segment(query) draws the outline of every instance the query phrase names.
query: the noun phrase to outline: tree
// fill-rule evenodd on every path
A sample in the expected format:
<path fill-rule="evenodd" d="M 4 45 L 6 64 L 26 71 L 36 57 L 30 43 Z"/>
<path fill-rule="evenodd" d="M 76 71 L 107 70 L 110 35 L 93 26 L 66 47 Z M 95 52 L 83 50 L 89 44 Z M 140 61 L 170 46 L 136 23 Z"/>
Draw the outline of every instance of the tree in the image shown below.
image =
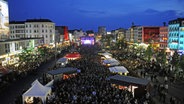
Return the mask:
<path fill-rule="evenodd" d="M 137 46 L 136 54 L 138 54 L 141 58 L 142 56 L 145 51 L 144 47 L 142 46 Z"/>
<path fill-rule="evenodd" d="M 21 62 L 27 63 L 30 62 L 32 59 L 32 54 L 33 50 L 31 49 L 25 48 L 21 51 L 23 52 L 18 55 L 20 63 Z"/>
<path fill-rule="evenodd" d="M 158 51 L 157 58 L 156 56 L 157 62 L 158 62 L 164 65 L 165 65 L 166 61 L 167 61 L 166 56 L 165 48 L 163 51 L 162 49 L 159 53 Z"/>
<path fill-rule="evenodd" d="M 48 47 L 42 46 L 44 47 L 39 47 L 38 50 L 38 54 L 40 58 L 40 60 L 44 61 L 44 59 L 45 61 L 47 57 L 48 58 L 50 54 L 50 49 Z"/>
<path fill-rule="evenodd" d="M 184 71 L 184 55 L 182 55 L 180 59 L 179 65 L 182 70 Z"/>
<path fill-rule="evenodd" d="M 148 61 L 150 61 L 151 58 L 153 54 L 153 49 L 151 45 L 150 43 L 146 50 L 145 54 Z"/>
<path fill-rule="evenodd" d="M 178 53 L 176 52 L 178 51 L 175 51 L 172 57 L 171 64 L 176 67 L 177 70 L 179 66 L 179 59 L 180 57 Z"/>
<path fill-rule="evenodd" d="M 32 65 L 35 60 L 35 57 L 33 52 L 33 48 L 28 48 L 30 49 L 26 48 L 23 48 L 22 53 L 21 53 L 18 55 L 19 59 L 19 64 L 20 70 L 22 70 L 26 71 L 30 69 L 31 67 L 32 69 Z"/>

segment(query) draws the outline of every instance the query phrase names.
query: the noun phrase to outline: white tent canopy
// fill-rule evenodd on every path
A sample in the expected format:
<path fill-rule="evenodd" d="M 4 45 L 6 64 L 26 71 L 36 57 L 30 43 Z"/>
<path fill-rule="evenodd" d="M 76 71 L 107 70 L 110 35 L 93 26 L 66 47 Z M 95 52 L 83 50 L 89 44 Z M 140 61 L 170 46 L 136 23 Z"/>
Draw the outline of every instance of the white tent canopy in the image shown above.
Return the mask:
<path fill-rule="evenodd" d="M 103 53 L 100 54 L 106 58 L 112 58 L 112 54 L 111 54 L 107 52 Z"/>
<path fill-rule="evenodd" d="M 46 84 L 45 87 L 52 87 L 54 82 L 54 80 L 52 80 Z"/>
<path fill-rule="evenodd" d="M 50 87 L 46 87 L 44 86 L 36 79 L 32 84 L 31 88 L 30 88 L 22 95 L 23 99 L 23 104 L 24 104 L 24 100 L 25 101 L 27 97 L 40 97 L 41 98 L 43 103 L 45 104 L 46 102 L 45 103 L 47 95 L 51 93 L 51 88 Z"/>
<path fill-rule="evenodd" d="M 105 64 L 109 66 L 113 66 L 121 64 L 119 62 L 119 61 L 113 58 L 108 59 L 104 60 L 103 59 L 103 64 Z"/>
<path fill-rule="evenodd" d="M 58 59 L 56 63 L 56 64 L 60 66 L 64 66 L 68 63 L 68 59 L 63 57 L 63 58 Z"/>
<path fill-rule="evenodd" d="M 110 72 L 117 73 L 129 73 L 127 69 L 123 66 L 115 66 L 113 67 L 109 67 Z"/>

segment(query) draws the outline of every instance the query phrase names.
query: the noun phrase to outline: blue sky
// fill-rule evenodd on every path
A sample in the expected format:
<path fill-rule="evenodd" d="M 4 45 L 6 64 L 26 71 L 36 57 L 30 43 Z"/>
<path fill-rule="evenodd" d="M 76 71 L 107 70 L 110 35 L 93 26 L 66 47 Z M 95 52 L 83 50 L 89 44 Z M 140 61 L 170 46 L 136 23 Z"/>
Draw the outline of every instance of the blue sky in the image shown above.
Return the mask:
<path fill-rule="evenodd" d="M 84 30 L 89 30 L 91 29 L 96 31 L 99 26 L 106 26 L 108 30 L 116 29 L 120 27 L 125 28 L 129 28 L 133 21 L 136 25 L 157 26 L 161 26 L 164 22 L 168 23 L 169 20 L 175 19 L 180 17 L 184 18 L 184 0 L 8 0 L 9 6 L 10 21 L 14 20 L 18 21 L 22 21 L 27 19 L 42 18 L 47 18 L 55 22 L 57 26 L 60 25 L 64 25 L 69 26 L 69 29 L 78 29 L 82 28 Z"/>

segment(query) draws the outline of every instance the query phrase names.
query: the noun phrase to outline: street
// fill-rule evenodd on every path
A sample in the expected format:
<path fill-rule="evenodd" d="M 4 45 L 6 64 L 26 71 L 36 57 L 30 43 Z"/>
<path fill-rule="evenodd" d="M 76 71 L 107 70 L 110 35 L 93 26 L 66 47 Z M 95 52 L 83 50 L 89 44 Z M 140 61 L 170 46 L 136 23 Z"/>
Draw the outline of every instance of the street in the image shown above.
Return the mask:
<path fill-rule="evenodd" d="M 37 73 L 37 74 L 32 75 L 30 74 L 23 78 L 24 79 L 17 80 L 12 83 L 1 93 L 0 94 L 0 103 L 3 104 L 14 104 L 15 100 L 18 96 L 22 95 L 22 93 L 23 91 L 29 89 L 27 88 L 31 87 L 31 83 L 36 79 L 38 79 L 43 76 L 41 75 L 48 70 L 47 69 L 55 64 L 55 60 L 53 57 L 52 59 L 45 63 L 44 63 L 38 68 Z"/>

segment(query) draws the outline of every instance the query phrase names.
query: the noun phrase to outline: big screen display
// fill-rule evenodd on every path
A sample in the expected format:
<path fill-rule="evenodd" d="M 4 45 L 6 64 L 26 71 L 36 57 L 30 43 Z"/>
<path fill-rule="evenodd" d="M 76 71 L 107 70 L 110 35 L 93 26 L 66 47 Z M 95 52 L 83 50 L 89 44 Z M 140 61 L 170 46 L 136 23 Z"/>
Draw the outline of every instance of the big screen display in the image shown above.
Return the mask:
<path fill-rule="evenodd" d="M 91 37 L 87 36 L 85 37 L 81 37 L 81 44 L 83 45 L 87 44 L 86 45 L 88 44 L 89 45 L 94 45 L 95 41 L 94 37 Z"/>

